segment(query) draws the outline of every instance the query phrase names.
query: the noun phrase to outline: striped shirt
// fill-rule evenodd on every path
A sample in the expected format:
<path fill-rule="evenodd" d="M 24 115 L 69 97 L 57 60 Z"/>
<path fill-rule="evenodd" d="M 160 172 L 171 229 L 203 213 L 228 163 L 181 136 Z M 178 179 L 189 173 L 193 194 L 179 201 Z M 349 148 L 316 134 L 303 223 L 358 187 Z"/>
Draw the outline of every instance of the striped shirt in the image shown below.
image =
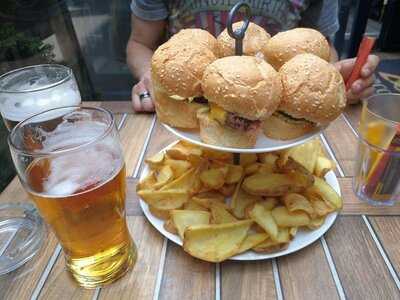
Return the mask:
<path fill-rule="evenodd" d="M 251 0 L 246 2 L 250 5 L 252 12 L 252 16 L 251 21 L 259 25 L 267 30 L 272 36 L 278 32 L 298 27 L 310 27 L 318 30 L 327 37 L 331 37 L 335 34 L 339 27 L 338 20 L 338 0 Z M 190 0 L 186 1 L 178 0 L 167 1 L 159 0 L 132 0 L 131 5 L 132 14 L 144 20 L 167 20 L 168 26 L 168 33 L 171 35 L 183 28 L 202 28 L 217 36 L 226 26 L 229 11 L 237 1 L 231 0 Z M 243 19 L 239 13 L 238 20 Z"/>

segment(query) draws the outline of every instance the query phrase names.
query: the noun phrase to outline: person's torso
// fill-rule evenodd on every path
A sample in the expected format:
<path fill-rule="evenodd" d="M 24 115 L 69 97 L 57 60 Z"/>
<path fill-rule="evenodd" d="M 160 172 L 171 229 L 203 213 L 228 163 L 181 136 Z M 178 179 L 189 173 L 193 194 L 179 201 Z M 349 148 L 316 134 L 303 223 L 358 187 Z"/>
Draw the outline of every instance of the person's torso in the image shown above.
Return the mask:
<path fill-rule="evenodd" d="M 226 28 L 229 10 L 239 1 L 229 0 L 190 0 L 186 1 L 178 0 L 166 1 L 168 4 L 169 16 L 168 18 L 169 34 L 173 34 L 184 28 L 202 28 L 217 36 Z M 266 29 L 272 36 L 280 31 L 287 30 L 298 26 L 303 11 L 309 6 L 309 0 L 255 0 L 246 2 L 251 6 L 252 16 L 251 21 Z M 240 13 L 235 21 L 243 20 Z"/>

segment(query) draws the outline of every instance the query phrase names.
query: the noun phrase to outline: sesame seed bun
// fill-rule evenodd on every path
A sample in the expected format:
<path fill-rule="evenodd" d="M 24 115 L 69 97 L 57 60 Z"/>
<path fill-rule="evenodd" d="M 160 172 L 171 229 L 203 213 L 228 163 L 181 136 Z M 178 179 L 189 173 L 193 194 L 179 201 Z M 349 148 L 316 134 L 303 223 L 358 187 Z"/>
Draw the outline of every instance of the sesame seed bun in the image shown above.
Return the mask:
<path fill-rule="evenodd" d="M 197 117 L 197 111 L 202 108 L 206 108 L 208 106 L 192 102 L 190 103 L 187 101 L 178 101 L 169 97 L 163 92 L 159 89 L 153 87 L 153 93 L 155 97 L 155 108 L 158 119 L 163 123 L 170 125 L 170 126 L 187 129 L 195 129 L 199 128 L 199 123 Z"/>
<path fill-rule="evenodd" d="M 260 126 L 258 130 L 248 131 L 243 131 L 237 130 L 221 124 L 210 117 L 207 110 L 199 110 L 197 114 L 200 126 L 200 137 L 205 143 L 227 147 L 244 148 L 252 148 L 256 143 L 258 134 L 262 131 Z"/>
<path fill-rule="evenodd" d="M 325 125 L 337 118 L 346 106 L 345 89 L 344 83 L 341 75 L 337 69 L 331 64 L 312 54 L 301 54 L 296 56 L 284 64 L 279 71 L 283 87 L 282 96 L 282 100 L 278 109 L 297 119 L 305 119 L 319 125 Z"/>
<path fill-rule="evenodd" d="M 243 118 L 250 120 L 261 120 L 270 116 L 277 108 L 280 102 L 282 86 L 277 72 L 267 63 L 263 60 L 252 56 L 229 56 L 217 60 L 207 66 L 203 76 L 202 87 L 205 96 L 209 102 L 214 103 L 229 112 L 234 113 Z"/>
<path fill-rule="evenodd" d="M 288 117 L 278 112 L 276 112 L 267 119 L 263 121 L 261 126 L 263 131 L 266 136 L 273 139 L 284 140 L 294 139 L 305 135 L 311 132 L 316 129 L 316 124 L 311 123 L 304 120 L 295 120 Z"/>
<path fill-rule="evenodd" d="M 201 81 L 205 68 L 217 58 L 210 49 L 206 47 L 200 46 L 194 42 L 178 43 L 171 41 L 163 44 L 154 52 L 151 63 L 151 72 L 153 84 L 157 85 L 159 89 L 163 90 L 168 96 L 177 96 L 183 98 L 195 97 L 202 96 Z"/>
<path fill-rule="evenodd" d="M 327 40 L 321 33 L 316 30 L 309 28 L 296 28 L 294 29 L 278 33 L 269 40 L 265 48 L 264 54 L 267 61 L 278 71 L 282 65 L 298 54 L 309 53 L 313 54 L 327 61 L 330 59 L 330 48 Z"/>
<path fill-rule="evenodd" d="M 261 27 L 254 23 L 250 22 L 245 34 L 243 41 L 243 54 L 246 55 L 253 56 L 259 53 L 263 53 L 267 44 L 268 40 L 270 39 L 270 35 Z M 235 40 L 232 38 L 230 36 L 227 29 L 223 30 L 217 39 L 218 52 L 220 57 L 231 56 L 235 55 Z M 243 21 L 233 23 L 233 30 L 240 29 L 243 25 Z"/>
<path fill-rule="evenodd" d="M 218 50 L 217 41 L 215 37 L 207 31 L 202 29 L 196 28 L 190 28 L 188 29 L 183 29 L 178 32 L 171 37 L 169 41 L 172 42 L 181 44 L 184 43 L 195 43 L 199 46 L 203 46 L 210 49 L 214 54 L 216 56 L 218 56 Z"/>

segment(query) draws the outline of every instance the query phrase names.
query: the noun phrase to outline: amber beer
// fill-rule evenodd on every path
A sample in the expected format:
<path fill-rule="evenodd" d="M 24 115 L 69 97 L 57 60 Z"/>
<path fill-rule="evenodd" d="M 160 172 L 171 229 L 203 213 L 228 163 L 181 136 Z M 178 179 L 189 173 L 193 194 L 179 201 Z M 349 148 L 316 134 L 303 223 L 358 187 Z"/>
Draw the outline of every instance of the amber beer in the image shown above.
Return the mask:
<path fill-rule="evenodd" d="M 35 203 L 45 221 L 50 225 L 62 246 L 65 256 L 68 270 L 81 286 L 91 288 L 112 282 L 126 273 L 136 260 L 136 249 L 127 228 L 125 207 L 126 189 L 124 160 L 112 114 L 102 109 L 73 107 L 75 108 L 62 108 L 40 114 L 17 125 L 10 135 L 10 146 L 20 178 L 29 194 Z M 55 126 L 45 127 L 52 121 L 43 121 L 53 114 L 63 112 L 62 121 Z M 35 146 L 27 142 L 27 136 L 34 136 Z M 14 133 L 20 131 L 19 135 Z"/>

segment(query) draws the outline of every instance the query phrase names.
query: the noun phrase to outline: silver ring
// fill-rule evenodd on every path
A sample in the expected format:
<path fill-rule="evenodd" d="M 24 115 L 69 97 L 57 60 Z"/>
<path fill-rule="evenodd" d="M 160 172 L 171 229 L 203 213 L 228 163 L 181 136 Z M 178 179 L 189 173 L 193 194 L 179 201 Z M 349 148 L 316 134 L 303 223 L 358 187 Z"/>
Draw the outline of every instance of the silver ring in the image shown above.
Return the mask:
<path fill-rule="evenodd" d="M 141 93 L 137 96 L 139 96 L 139 100 L 141 101 L 145 98 L 150 98 L 151 96 L 149 92 L 147 91 L 145 91 Z"/>

